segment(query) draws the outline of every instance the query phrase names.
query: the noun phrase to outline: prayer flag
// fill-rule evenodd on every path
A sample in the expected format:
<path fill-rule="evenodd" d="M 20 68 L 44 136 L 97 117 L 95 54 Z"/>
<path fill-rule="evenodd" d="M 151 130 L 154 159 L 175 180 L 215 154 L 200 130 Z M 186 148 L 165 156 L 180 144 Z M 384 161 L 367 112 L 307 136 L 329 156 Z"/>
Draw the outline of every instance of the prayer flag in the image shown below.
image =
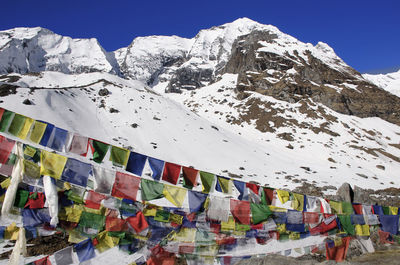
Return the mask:
<path fill-rule="evenodd" d="M 184 201 L 186 197 L 187 189 L 182 188 L 169 185 L 164 185 L 163 193 L 166 199 L 168 200 L 176 206 L 178 207 L 182 207 L 183 201 Z"/>
<path fill-rule="evenodd" d="M 56 179 L 60 179 L 64 168 L 67 162 L 67 157 L 63 156 L 43 150 L 41 151 L 41 155 L 40 162 L 41 160 L 40 174 L 43 175 L 47 175 Z"/>
<path fill-rule="evenodd" d="M 208 196 L 208 194 L 203 193 L 189 190 L 188 192 L 188 196 L 189 206 L 190 212 L 198 212 L 203 210 L 203 206 Z"/>
<path fill-rule="evenodd" d="M 161 176 L 163 172 L 164 165 L 164 161 L 155 158 L 149 157 L 148 156 L 149 165 L 152 171 L 152 178 L 156 180 L 160 180 Z"/>
<path fill-rule="evenodd" d="M 163 211 L 165 210 L 158 209 L 154 218 L 155 221 L 162 222 L 169 222 L 169 218 L 170 214 L 168 211 Z"/>
<path fill-rule="evenodd" d="M 39 121 L 47 124 L 45 128 L 44 132 L 40 140 L 39 144 L 43 146 L 47 146 L 47 144 L 50 138 L 53 133 L 53 131 L 55 127 L 53 124 L 48 123 L 41 121 Z"/>
<path fill-rule="evenodd" d="M 261 204 L 256 204 L 252 203 L 250 204 L 251 208 L 252 218 L 253 224 L 258 224 L 268 219 L 268 218 L 272 213 L 267 205 Z"/>
<path fill-rule="evenodd" d="M 15 144 L 15 141 L 8 139 L 5 137 L 0 135 L 0 164 L 6 164 L 8 159 Z"/>
<path fill-rule="evenodd" d="M 114 196 L 121 198 L 124 198 L 136 201 L 137 191 L 138 191 L 141 180 L 141 179 L 135 176 L 119 172 L 117 172 L 114 184 L 111 195 Z"/>
<path fill-rule="evenodd" d="M 156 199 L 163 198 L 164 196 L 163 192 L 164 188 L 164 184 L 157 182 L 145 179 L 142 179 L 141 182 L 141 192 L 142 200 L 144 201 L 148 201 Z"/>
<path fill-rule="evenodd" d="M 101 167 L 95 166 L 93 167 L 94 181 L 94 190 L 97 192 L 105 194 L 110 194 L 115 180 L 116 174 L 116 172 L 114 171 L 103 168 Z"/>
<path fill-rule="evenodd" d="M 381 228 L 384 232 L 388 232 L 393 235 L 397 235 L 398 231 L 399 223 L 399 216 L 397 215 L 379 215 L 379 217 L 381 224 Z"/>
<path fill-rule="evenodd" d="M 353 214 L 354 212 L 352 203 L 343 201 L 342 204 L 342 208 L 343 214 Z"/>
<path fill-rule="evenodd" d="M 329 202 L 330 208 L 331 206 L 332 213 L 337 214 L 343 214 L 343 212 L 342 203 L 337 201 L 330 200 Z"/>
<path fill-rule="evenodd" d="M 89 208 L 96 209 L 100 209 L 101 205 L 101 201 L 107 198 L 108 197 L 104 195 L 93 191 L 94 190 L 89 190 L 88 194 L 85 201 L 85 206 Z"/>
<path fill-rule="evenodd" d="M 57 127 L 55 127 L 53 131 L 53 135 L 50 138 L 47 144 L 47 146 L 54 150 L 61 152 L 66 152 L 66 147 L 68 135 L 68 131 Z"/>
<path fill-rule="evenodd" d="M 26 226 L 36 227 L 45 223 L 50 223 L 51 218 L 50 217 L 48 213 L 46 213 L 46 210 L 28 209 L 23 209 L 22 212 L 23 225 Z"/>
<path fill-rule="evenodd" d="M 114 166 L 126 167 L 126 165 L 128 161 L 130 151 L 126 149 L 117 147 L 116 146 L 112 146 L 111 149 L 110 159 L 112 162 Z"/>
<path fill-rule="evenodd" d="M 35 121 L 29 137 L 30 141 L 35 142 L 33 143 L 39 144 L 45 132 L 47 125 L 47 124 L 42 122 L 36 121 Z"/>
<path fill-rule="evenodd" d="M 354 210 L 356 214 L 363 214 L 363 205 L 359 204 L 352 204 Z"/>
<path fill-rule="evenodd" d="M 166 161 L 164 168 L 162 179 L 163 180 L 175 185 L 177 184 L 179 177 L 181 169 L 181 166 L 179 165 L 167 162 Z"/>
<path fill-rule="evenodd" d="M 228 198 L 219 197 L 211 195 L 210 194 L 209 206 L 207 212 L 207 216 L 211 219 L 227 222 L 229 217 L 230 207 L 230 199 Z"/>
<path fill-rule="evenodd" d="M 14 206 L 20 208 L 24 208 L 26 203 L 28 200 L 29 195 L 29 191 L 20 189 L 18 190 L 17 190 L 14 202 Z"/>
<path fill-rule="evenodd" d="M 100 163 L 102 162 L 109 148 L 109 145 L 105 143 L 92 139 L 91 138 L 91 142 L 90 146 L 92 150 L 93 156 L 93 161 Z"/>
<path fill-rule="evenodd" d="M 250 225 L 250 202 L 231 199 L 230 202 L 230 209 L 232 214 L 236 221 L 241 223 L 242 224 Z"/>
<path fill-rule="evenodd" d="M 132 152 L 131 152 L 129 157 L 126 169 L 126 171 L 130 172 L 138 176 L 142 176 L 143 171 L 145 164 L 147 160 L 147 156 L 138 153 Z"/>
<path fill-rule="evenodd" d="M 73 257 L 72 259 L 73 252 L 72 254 L 73 248 L 74 247 L 70 246 L 66 248 L 65 248 L 54 253 L 54 257 L 57 265 L 68 265 L 73 263 Z"/>
<path fill-rule="evenodd" d="M 26 117 L 25 120 L 24 124 L 18 135 L 19 138 L 22 139 L 26 139 L 27 136 L 29 132 L 34 121 L 33 119 Z"/>
<path fill-rule="evenodd" d="M 287 213 L 287 223 L 292 224 L 302 224 L 304 223 L 303 218 L 303 212 L 294 210 L 289 210 Z"/>
<path fill-rule="evenodd" d="M 351 221 L 351 216 L 349 215 L 338 215 L 338 217 L 340 221 L 341 226 L 342 226 L 344 231 L 348 234 L 351 235 L 355 235 L 355 230 L 354 226 Z"/>
<path fill-rule="evenodd" d="M 75 133 L 73 136 L 70 147 L 69 148 L 69 152 L 72 153 L 82 156 L 86 156 L 87 155 L 88 147 L 88 138 Z"/>
<path fill-rule="evenodd" d="M 0 109 L 0 122 L 2 118 L 2 117 L 4 113 L 5 109 L 1 108 Z"/>
<path fill-rule="evenodd" d="M 384 213 L 382 207 L 383 206 L 376 205 L 371 206 L 373 207 L 373 213 L 376 215 L 384 215 Z"/>
<path fill-rule="evenodd" d="M 293 198 L 292 203 L 292 208 L 295 210 L 302 212 L 304 207 L 304 195 L 295 193 L 292 193 Z"/>
<path fill-rule="evenodd" d="M 207 193 L 209 193 L 211 189 L 212 185 L 213 184 L 215 175 L 214 174 L 202 171 L 200 171 L 200 177 L 202 184 L 202 192 Z"/>
<path fill-rule="evenodd" d="M 369 236 L 370 234 L 370 229 L 369 225 L 361 225 L 357 224 L 356 223 L 355 228 L 356 235 L 361 236 Z"/>
<path fill-rule="evenodd" d="M 45 201 L 45 197 L 44 193 L 40 192 L 29 192 L 29 195 L 28 200 L 25 205 L 24 207 L 26 208 L 35 209 L 39 209 L 44 208 Z"/>
<path fill-rule="evenodd" d="M 352 214 L 350 215 L 351 217 L 352 224 L 357 224 L 364 225 L 365 223 L 364 215 L 358 215 Z"/>
<path fill-rule="evenodd" d="M 91 228 L 99 230 L 103 229 L 105 220 L 105 216 L 98 214 L 82 211 L 79 222 L 79 226 L 81 226 L 87 228 Z"/>
<path fill-rule="evenodd" d="M 288 201 L 290 200 L 290 195 L 288 191 L 276 189 L 277 195 L 281 203 L 284 204 Z"/>
<path fill-rule="evenodd" d="M 238 200 L 244 200 L 245 190 L 245 182 L 240 181 L 236 180 L 233 181 L 233 182 L 235 186 L 239 193 Z"/>
<path fill-rule="evenodd" d="M 17 137 L 22 129 L 24 125 L 26 117 L 22 115 L 16 113 L 8 129 L 8 132 L 13 135 Z"/>
<path fill-rule="evenodd" d="M 4 110 L 4 111 L 1 118 L 0 125 L 0 132 L 5 132 L 8 128 L 15 114 L 14 112 L 8 110 Z"/>
<path fill-rule="evenodd" d="M 182 167 L 183 177 L 183 186 L 186 188 L 191 189 L 197 185 L 197 178 L 199 171 L 193 168 L 187 167 Z"/>
<path fill-rule="evenodd" d="M 90 238 L 78 243 L 73 246 L 76 253 L 77 253 L 79 260 L 80 263 L 91 259 L 95 257 L 94 247 L 91 239 Z"/>
<path fill-rule="evenodd" d="M 145 217 L 141 211 L 140 213 L 140 211 L 136 213 L 136 216 L 134 216 L 127 218 L 127 221 L 137 233 L 139 233 L 149 227 Z"/>
<path fill-rule="evenodd" d="M 107 216 L 106 219 L 106 230 L 109 231 L 122 231 L 126 230 L 126 220 L 120 219 L 121 218 Z"/>
<path fill-rule="evenodd" d="M 49 256 L 45 256 L 47 257 L 44 257 L 40 259 L 33 262 L 34 265 L 51 265 L 50 258 L 49 260 Z"/>
<path fill-rule="evenodd" d="M 334 260 L 337 262 L 341 262 L 345 260 L 347 253 L 349 245 L 350 239 L 352 238 L 348 237 L 345 237 L 340 240 L 342 240 L 342 244 L 339 246 L 332 245 L 334 246 L 333 247 L 328 245 L 328 243 L 326 243 L 326 256 L 327 260 Z"/>
<path fill-rule="evenodd" d="M 274 197 L 274 189 L 272 188 L 263 188 L 263 191 L 261 200 L 263 204 L 267 205 L 271 205 Z"/>
<path fill-rule="evenodd" d="M 217 176 L 217 179 L 216 190 L 220 192 L 226 193 L 230 193 L 231 191 L 231 180 L 228 178 L 220 176 Z"/>
<path fill-rule="evenodd" d="M 82 162 L 79 160 L 71 158 L 68 158 L 61 178 L 64 182 L 65 181 L 84 187 L 86 187 L 89 176 L 91 174 L 92 170 L 92 165 L 87 163 Z"/>
<path fill-rule="evenodd" d="M 103 231 L 96 236 L 96 239 L 98 243 L 96 246 L 96 248 L 100 253 L 104 252 L 104 251 L 114 247 L 119 244 L 120 238 L 111 236 L 109 235 L 110 233 L 106 231 Z"/>

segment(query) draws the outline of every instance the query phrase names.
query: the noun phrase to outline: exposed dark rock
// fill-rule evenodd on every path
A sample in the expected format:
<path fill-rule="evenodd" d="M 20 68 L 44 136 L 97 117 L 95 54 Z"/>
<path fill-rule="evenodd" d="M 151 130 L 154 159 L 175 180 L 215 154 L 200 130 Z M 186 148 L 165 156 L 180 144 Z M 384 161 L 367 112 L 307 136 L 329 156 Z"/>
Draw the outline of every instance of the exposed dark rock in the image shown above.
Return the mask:
<path fill-rule="evenodd" d="M 111 107 L 109 111 L 111 113 L 119 113 L 119 110 L 112 107 Z"/>
<path fill-rule="evenodd" d="M 23 104 L 28 105 L 33 105 L 33 102 L 28 99 L 25 99 L 23 102 Z"/>
<path fill-rule="evenodd" d="M 106 96 L 110 94 L 109 90 L 105 88 L 101 89 L 100 89 L 98 93 L 100 96 Z"/>
<path fill-rule="evenodd" d="M 137 128 L 139 125 L 136 123 L 132 123 L 134 124 L 131 124 L 132 129 L 133 128 Z"/>

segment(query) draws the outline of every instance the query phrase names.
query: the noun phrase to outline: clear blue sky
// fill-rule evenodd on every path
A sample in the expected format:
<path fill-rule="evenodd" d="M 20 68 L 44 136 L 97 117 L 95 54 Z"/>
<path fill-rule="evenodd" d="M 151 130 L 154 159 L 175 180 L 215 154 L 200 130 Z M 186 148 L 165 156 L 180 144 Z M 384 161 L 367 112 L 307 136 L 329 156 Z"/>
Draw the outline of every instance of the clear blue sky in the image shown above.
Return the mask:
<path fill-rule="evenodd" d="M 192 38 L 201 29 L 230 22 L 241 17 L 247 17 L 264 24 L 276 25 L 280 30 L 293 36 L 304 42 L 316 43 L 322 41 L 327 43 L 350 65 L 360 72 L 400 68 L 400 0 L 345 0 L 293 0 L 289 1 L 281 0 L 243 0 L 239 1 L 209 0 L 194 1 L 186 0 L 175 1 L 171 0 L 156 1 L 148 0 L 92 0 L 49 1 L 43 0 L 2 0 L 0 19 L 0 30 L 23 26 L 39 26 L 47 28 L 59 34 L 79 38 L 96 37 L 106 50 L 111 51 L 128 45 L 136 36 L 159 35 L 175 35 Z"/>

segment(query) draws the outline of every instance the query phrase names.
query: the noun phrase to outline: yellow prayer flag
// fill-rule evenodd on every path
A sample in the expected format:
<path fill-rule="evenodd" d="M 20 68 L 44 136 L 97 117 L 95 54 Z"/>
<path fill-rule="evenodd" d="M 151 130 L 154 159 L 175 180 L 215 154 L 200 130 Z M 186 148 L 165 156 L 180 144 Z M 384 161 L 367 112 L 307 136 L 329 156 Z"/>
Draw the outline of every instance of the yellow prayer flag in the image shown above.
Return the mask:
<path fill-rule="evenodd" d="M 0 202 L 4 202 L 5 194 L 4 194 L 0 196 Z"/>
<path fill-rule="evenodd" d="M 1 181 L 1 185 L 0 183 L 2 189 L 5 189 L 9 187 L 11 180 L 11 178 L 9 178 L 5 179 L 2 183 Z"/>
<path fill-rule="evenodd" d="M 276 231 L 277 231 L 281 234 L 282 233 L 286 233 L 286 224 L 277 224 Z"/>
<path fill-rule="evenodd" d="M 341 237 L 335 237 L 334 240 L 335 247 L 340 246 L 343 244 L 342 239 Z"/>
<path fill-rule="evenodd" d="M 292 208 L 298 211 L 303 211 L 304 207 L 304 195 L 295 193 L 293 193 Z"/>
<path fill-rule="evenodd" d="M 83 235 L 79 232 L 75 230 L 71 230 L 70 229 L 69 234 L 68 242 L 76 244 L 77 243 L 79 243 L 87 239 L 87 237 L 81 236 Z"/>
<path fill-rule="evenodd" d="M 36 153 L 36 149 L 28 145 L 25 146 L 24 155 L 26 155 L 30 157 L 34 157 L 35 153 Z"/>
<path fill-rule="evenodd" d="M 13 240 L 17 240 L 18 238 L 19 231 L 19 227 L 17 227 L 15 222 L 14 222 L 6 228 L 4 234 L 4 238 L 6 239 Z"/>
<path fill-rule="evenodd" d="M 228 222 L 221 222 L 221 231 L 231 231 L 235 230 L 235 222 L 232 216 L 230 217 L 229 218 Z"/>
<path fill-rule="evenodd" d="M 192 243 L 195 241 L 196 229 L 190 228 L 181 228 L 181 229 L 177 234 L 176 232 L 175 240 L 181 242 Z"/>
<path fill-rule="evenodd" d="M 64 168 L 67 161 L 67 157 L 53 153 L 43 150 L 41 152 L 40 163 L 41 161 L 40 174 L 43 175 L 47 175 L 56 179 L 60 179 Z"/>
<path fill-rule="evenodd" d="M 329 203 L 331 207 L 332 211 L 333 209 L 332 213 L 341 214 L 343 214 L 343 210 L 342 203 L 340 202 L 335 201 L 331 200 Z"/>
<path fill-rule="evenodd" d="M 113 237 L 109 236 L 107 231 L 103 231 L 97 235 L 98 245 L 97 243 L 96 248 L 100 253 L 113 247 L 117 245 L 118 245 L 120 239 L 117 237 Z"/>
<path fill-rule="evenodd" d="M 171 212 L 169 220 L 174 223 L 177 224 L 181 225 L 183 221 L 183 216 L 176 214 L 172 214 Z"/>
<path fill-rule="evenodd" d="M 187 190 L 182 188 L 169 185 L 164 185 L 163 193 L 166 199 L 168 200 L 176 206 L 179 207 L 181 207 L 186 196 Z"/>
<path fill-rule="evenodd" d="M 43 136 L 46 128 L 47 126 L 47 124 L 42 122 L 37 121 L 36 120 L 34 124 L 29 138 L 31 139 L 29 140 L 35 143 L 39 143 Z"/>
<path fill-rule="evenodd" d="M 292 240 L 299 240 L 300 238 L 300 233 L 296 232 L 290 232 L 289 235 L 289 239 Z"/>
<path fill-rule="evenodd" d="M 286 203 L 290 199 L 290 195 L 288 191 L 282 190 L 277 189 L 276 191 L 279 199 L 282 204 Z"/>
<path fill-rule="evenodd" d="M 370 234 L 370 229 L 369 225 L 365 224 L 366 225 L 361 225 L 357 224 L 356 223 L 355 228 L 356 235 L 363 236 L 369 236 Z"/>
<path fill-rule="evenodd" d="M 143 212 L 144 216 L 153 216 L 153 218 L 156 214 L 157 210 L 157 208 L 146 208 L 142 210 L 144 211 Z"/>
<path fill-rule="evenodd" d="M 26 117 L 25 120 L 24 124 L 21 130 L 18 135 L 19 138 L 22 139 L 26 139 L 27 136 L 29 132 L 34 121 L 33 119 Z"/>
<path fill-rule="evenodd" d="M 75 207 L 75 205 L 72 207 L 65 207 L 65 209 L 67 217 L 67 221 L 77 223 L 79 223 L 82 212 L 82 210 Z"/>
<path fill-rule="evenodd" d="M 397 215 L 398 213 L 398 207 L 389 206 L 389 214 L 392 215 Z"/>
<path fill-rule="evenodd" d="M 287 212 L 288 210 L 284 208 L 279 207 L 271 205 L 269 206 L 268 206 L 271 211 L 276 212 Z"/>

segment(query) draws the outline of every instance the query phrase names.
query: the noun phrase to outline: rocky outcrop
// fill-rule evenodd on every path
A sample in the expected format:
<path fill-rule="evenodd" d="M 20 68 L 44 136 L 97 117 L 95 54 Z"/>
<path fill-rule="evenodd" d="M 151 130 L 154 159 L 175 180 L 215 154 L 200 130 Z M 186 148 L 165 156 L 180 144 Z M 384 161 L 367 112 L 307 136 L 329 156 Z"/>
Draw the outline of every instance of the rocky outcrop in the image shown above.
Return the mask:
<path fill-rule="evenodd" d="M 247 35 L 239 37 L 232 46 L 232 54 L 226 66 L 220 73 L 233 73 L 238 74 L 237 90 L 238 94 L 248 91 L 254 91 L 290 102 L 296 102 L 306 97 L 320 103 L 340 113 L 364 117 L 378 117 L 396 124 L 400 124 L 400 98 L 393 95 L 367 81 L 356 71 L 347 65 L 329 49 L 322 44 L 315 46 L 291 46 L 284 43 L 273 33 L 266 31 L 255 31 Z M 324 54 L 328 54 L 323 61 L 320 53 Z"/>

